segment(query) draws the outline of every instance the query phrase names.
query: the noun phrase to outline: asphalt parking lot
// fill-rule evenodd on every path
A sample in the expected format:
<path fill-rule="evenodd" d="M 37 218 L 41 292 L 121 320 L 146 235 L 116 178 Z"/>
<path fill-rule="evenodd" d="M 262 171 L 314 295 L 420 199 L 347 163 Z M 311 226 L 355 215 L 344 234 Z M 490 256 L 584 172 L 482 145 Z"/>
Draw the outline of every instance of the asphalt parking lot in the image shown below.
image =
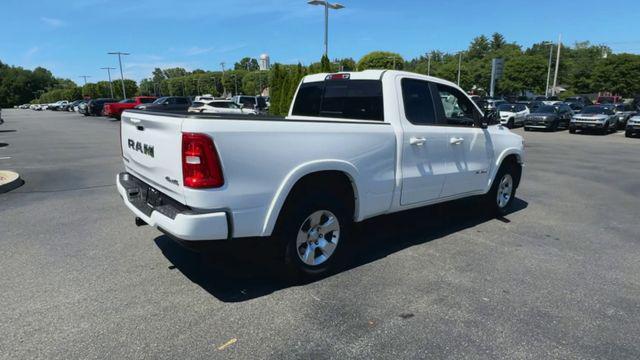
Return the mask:
<path fill-rule="evenodd" d="M 220 247 L 201 255 L 184 249 L 153 228 L 134 226 L 133 217 L 116 193 L 114 180 L 121 167 L 117 121 L 68 113 L 3 110 L 5 124 L 0 127 L 0 169 L 19 171 L 26 185 L 0 196 L 0 358 L 41 358 L 239 358 L 378 358 L 639 359 L 640 351 L 640 139 L 625 138 L 623 132 L 603 136 L 514 130 L 526 138 L 527 162 L 514 213 L 502 219 L 488 219 L 474 199 L 368 220 L 361 228 L 352 267 L 328 278 L 304 285 L 292 285 L 264 258 L 259 244 Z"/>

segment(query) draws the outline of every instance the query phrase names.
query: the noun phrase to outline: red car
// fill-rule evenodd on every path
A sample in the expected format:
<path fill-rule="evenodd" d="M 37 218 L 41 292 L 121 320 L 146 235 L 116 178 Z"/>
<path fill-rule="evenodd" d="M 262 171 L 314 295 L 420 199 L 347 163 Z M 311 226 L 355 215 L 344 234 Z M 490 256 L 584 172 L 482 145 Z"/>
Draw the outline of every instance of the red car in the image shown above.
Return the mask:
<path fill-rule="evenodd" d="M 103 115 L 109 117 L 120 119 L 122 112 L 127 109 L 132 109 L 138 105 L 153 102 L 158 98 L 149 96 L 139 96 L 132 99 L 125 99 L 119 102 L 115 103 L 108 103 L 104 105 L 103 111 Z"/>

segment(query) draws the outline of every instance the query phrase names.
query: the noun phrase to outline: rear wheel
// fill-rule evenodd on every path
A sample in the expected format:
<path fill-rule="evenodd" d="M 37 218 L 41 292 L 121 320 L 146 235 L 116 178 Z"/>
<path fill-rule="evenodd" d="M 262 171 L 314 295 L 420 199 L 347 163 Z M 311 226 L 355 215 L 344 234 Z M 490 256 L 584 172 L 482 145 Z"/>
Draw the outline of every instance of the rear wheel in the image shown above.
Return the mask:
<path fill-rule="evenodd" d="M 530 131 L 530 128 L 526 126 L 524 126 L 524 130 L 526 131 Z"/>
<path fill-rule="evenodd" d="M 630 130 L 626 130 L 625 133 L 625 137 L 629 138 L 632 137 L 632 131 Z"/>
<path fill-rule="evenodd" d="M 340 191 L 329 191 L 310 187 L 303 191 L 299 191 L 288 202 L 287 207 L 283 213 L 283 220 L 276 234 L 285 245 L 285 263 L 293 276 L 305 278 L 317 278 L 331 273 L 340 268 L 344 261 L 347 246 L 351 234 L 353 210 L 345 203 Z"/>
<path fill-rule="evenodd" d="M 575 128 L 571 128 L 570 126 L 569 131 L 570 134 L 574 134 L 576 133 L 576 129 Z"/>

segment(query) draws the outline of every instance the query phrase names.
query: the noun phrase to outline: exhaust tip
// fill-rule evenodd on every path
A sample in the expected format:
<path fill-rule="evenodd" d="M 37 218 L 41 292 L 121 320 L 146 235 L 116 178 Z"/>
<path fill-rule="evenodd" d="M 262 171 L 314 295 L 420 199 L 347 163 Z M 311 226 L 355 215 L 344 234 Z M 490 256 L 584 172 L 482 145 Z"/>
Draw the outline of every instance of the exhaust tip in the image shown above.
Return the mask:
<path fill-rule="evenodd" d="M 139 227 L 148 225 L 144 220 L 138 217 L 135 217 L 135 225 Z"/>

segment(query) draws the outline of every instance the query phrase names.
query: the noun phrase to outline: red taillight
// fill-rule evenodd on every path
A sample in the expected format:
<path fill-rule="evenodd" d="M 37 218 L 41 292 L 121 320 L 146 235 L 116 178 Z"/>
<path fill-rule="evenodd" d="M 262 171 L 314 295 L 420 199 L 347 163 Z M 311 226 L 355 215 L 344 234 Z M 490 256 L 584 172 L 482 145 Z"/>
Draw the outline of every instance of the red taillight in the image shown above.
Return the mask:
<path fill-rule="evenodd" d="M 182 133 L 182 156 L 183 178 L 184 186 L 191 188 L 215 188 L 220 187 L 224 184 L 224 180 L 218 155 L 212 139 L 208 135 L 197 133 Z"/>

